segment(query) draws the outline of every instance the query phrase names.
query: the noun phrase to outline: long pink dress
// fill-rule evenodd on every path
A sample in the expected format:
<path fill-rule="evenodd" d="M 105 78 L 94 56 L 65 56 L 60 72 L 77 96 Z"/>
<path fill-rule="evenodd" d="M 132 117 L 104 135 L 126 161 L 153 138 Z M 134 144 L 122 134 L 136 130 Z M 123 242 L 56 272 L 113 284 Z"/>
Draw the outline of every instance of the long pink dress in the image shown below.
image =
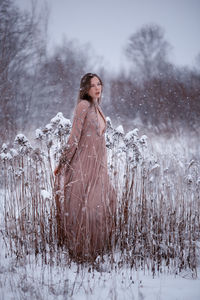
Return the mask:
<path fill-rule="evenodd" d="M 91 103 L 86 100 L 81 100 L 76 108 L 71 133 L 68 142 L 60 161 L 61 170 L 56 176 L 55 185 L 57 212 L 58 237 L 60 244 L 66 245 L 72 258 L 80 261 L 93 260 L 100 254 L 104 253 L 112 247 L 112 239 L 115 228 L 116 195 L 113 187 L 109 179 L 107 168 L 107 158 L 105 140 L 106 121 L 103 112 L 98 104 Z"/>

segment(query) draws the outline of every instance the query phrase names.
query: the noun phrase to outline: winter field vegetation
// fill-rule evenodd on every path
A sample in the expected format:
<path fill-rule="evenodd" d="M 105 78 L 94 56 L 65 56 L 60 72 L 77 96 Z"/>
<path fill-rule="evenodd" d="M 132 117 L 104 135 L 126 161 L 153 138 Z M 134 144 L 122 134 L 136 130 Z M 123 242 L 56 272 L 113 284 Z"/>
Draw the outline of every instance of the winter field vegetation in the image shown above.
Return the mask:
<path fill-rule="evenodd" d="M 125 134 L 122 126 L 113 129 L 111 119 L 107 118 L 106 140 L 110 175 L 118 195 L 116 242 L 113 245 L 112 253 L 103 257 L 98 257 L 94 264 L 77 264 L 69 259 L 67 249 L 59 246 L 57 241 L 56 210 L 53 194 L 53 188 L 54 178 L 53 171 L 63 145 L 66 143 L 71 127 L 71 121 L 65 118 L 62 113 L 58 113 L 44 128 L 35 130 L 35 139 L 31 144 L 24 134 L 18 134 L 15 139 L 12 148 L 3 143 L 1 150 L 1 230 L 0 241 L 2 251 L 0 257 L 0 287 L 2 299 L 55 299 L 55 295 L 59 299 L 155 299 L 184 299 L 197 299 L 200 294 L 199 282 L 200 246 L 200 162 L 199 156 L 200 150 L 195 137 L 178 136 L 171 140 L 159 137 L 150 141 L 146 135 L 140 136 L 137 127 Z M 187 281 L 192 291 L 185 290 L 184 295 L 174 288 L 169 295 L 166 282 L 173 284 L 175 277 L 177 286 L 182 288 L 183 283 Z"/>

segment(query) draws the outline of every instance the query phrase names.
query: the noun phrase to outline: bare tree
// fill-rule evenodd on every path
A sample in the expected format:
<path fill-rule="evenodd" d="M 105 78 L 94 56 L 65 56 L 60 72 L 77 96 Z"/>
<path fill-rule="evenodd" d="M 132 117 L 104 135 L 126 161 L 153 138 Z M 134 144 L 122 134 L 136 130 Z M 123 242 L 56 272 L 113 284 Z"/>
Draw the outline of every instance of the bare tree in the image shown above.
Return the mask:
<path fill-rule="evenodd" d="M 23 115 L 27 117 L 27 111 L 31 97 L 34 81 L 36 68 L 39 62 L 39 58 L 44 50 L 44 44 L 42 41 L 37 19 L 35 16 L 34 6 L 31 14 L 29 13 L 21 13 L 11 0 L 1 0 L 0 3 L 0 105 L 1 121 L 0 126 L 2 139 L 4 140 L 15 134 L 18 126 L 17 122 L 21 120 Z"/>
<path fill-rule="evenodd" d="M 164 71 L 166 72 L 166 66 L 168 63 L 167 58 L 170 47 L 169 43 L 164 39 L 164 30 L 159 26 L 154 24 L 152 25 L 145 25 L 130 37 L 128 43 L 127 47 L 125 49 L 125 53 L 127 57 L 135 66 L 141 74 L 144 79 L 150 78 L 154 76 L 157 76 Z"/>
<path fill-rule="evenodd" d="M 17 131 L 22 130 L 27 134 L 32 131 L 32 127 L 41 126 L 59 111 L 62 111 L 66 116 L 70 117 L 76 102 L 77 98 L 80 80 L 81 76 L 86 72 L 93 72 L 95 66 L 94 55 L 91 51 L 90 45 L 81 45 L 76 41 L 65 39 L 62 44 L 53 50 L 53 54 L 48 54 L 46 50 L 47 40 L 45 34 L 47 23 L 48 15 L 43 14 L 44 18 L 42 19 L 35 14 L 36 8 L 33 6 L 31 13 L 22 12 L 15 6 L 11 0 L 0 0 L 0 111 L 1 115 L 0 128 L 0 136 L 3 141 L 9 140 L 15 135 Z"/>

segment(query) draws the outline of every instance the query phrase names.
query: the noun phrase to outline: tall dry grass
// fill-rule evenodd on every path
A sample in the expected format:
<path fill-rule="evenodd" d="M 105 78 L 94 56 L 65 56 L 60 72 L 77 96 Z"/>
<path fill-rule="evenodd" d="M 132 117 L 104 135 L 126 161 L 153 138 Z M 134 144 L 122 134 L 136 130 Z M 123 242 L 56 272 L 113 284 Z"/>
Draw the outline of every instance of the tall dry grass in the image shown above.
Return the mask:
<path fill-rule="evenodd" d="M 197 276 L 198 252 L 198 243 L 200 239 L 200 165 L 198 160 L 191 160 L 187 157 L 181 157 L 177 154 L 162 154 L 155 153 L 149 148 L 146 135 L 139 137 L 137 128 L 125 134 L 122 127 L 113 128 L 109 117 L 106 138 L 106 143 L 108 151 L 109 173 L 118 195 L 117 218 L 117 227 L 112 248 L 112 253 L 107 258 L 108 262 L 113 269 L 126 265 L 136 269 L 150 270 L 153 274 L 167 270 L 177 273 L 188 268 L 192 271 L 193 276 Z M 4 143 L 1 150 L 1 184 L 4 191 L 4 226 L 3 235 L 7 248 L 8 254 L 21 258 L 34 253 L 37 258 L 40 253 L 43 263 L 61 263 L 62 258 L 71 263 L 66 249 L 59 247 L 56 224 L 56 208 L 53 196 L 53 185 L 54 181 L 53 170 L 62 148 L 66 143 L 72 124 L 59 112 L 45 128 L 36 130 L 36 138 L 34 148 L 24 135 L 20 134 L 16 136 L 13 148 L 8 148 Z M 97 262 L 100 267 L 103 258 Z"/>

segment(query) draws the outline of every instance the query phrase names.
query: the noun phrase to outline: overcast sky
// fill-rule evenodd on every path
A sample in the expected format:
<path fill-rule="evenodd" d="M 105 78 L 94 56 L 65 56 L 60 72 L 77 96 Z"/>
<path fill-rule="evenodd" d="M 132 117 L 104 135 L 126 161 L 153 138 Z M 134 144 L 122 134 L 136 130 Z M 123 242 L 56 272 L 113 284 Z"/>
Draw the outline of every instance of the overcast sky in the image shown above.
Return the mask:
<path fill-rule="evenodd" d="M 80 43 L 84 44 L 89 42 L 97 55 L 104 57 L 104 65 L 112 71 L 118 71 L 121 67 L 126 66 L 126 60 L 123 51 L 131 34 L 135 33 L 143 24 L 155 23 L 163 27 L 166 40 L 173 46 L 170 57 L 171 61 L 178 65 L 187 66 L 194 66 L 195 62 L 195 58 L 200 51 L 200 0 L 46 0 L 50 7 L 49 33 L 50 43 L 51 47 L 62 42 L 63 36 L 72 39 L 78 39 Z M 30 5 L 31 0 L 14 0 L 15 3 L 22 8 L 27 9 Z M 45 0 L 38 0 L 39 7 Z"/>

